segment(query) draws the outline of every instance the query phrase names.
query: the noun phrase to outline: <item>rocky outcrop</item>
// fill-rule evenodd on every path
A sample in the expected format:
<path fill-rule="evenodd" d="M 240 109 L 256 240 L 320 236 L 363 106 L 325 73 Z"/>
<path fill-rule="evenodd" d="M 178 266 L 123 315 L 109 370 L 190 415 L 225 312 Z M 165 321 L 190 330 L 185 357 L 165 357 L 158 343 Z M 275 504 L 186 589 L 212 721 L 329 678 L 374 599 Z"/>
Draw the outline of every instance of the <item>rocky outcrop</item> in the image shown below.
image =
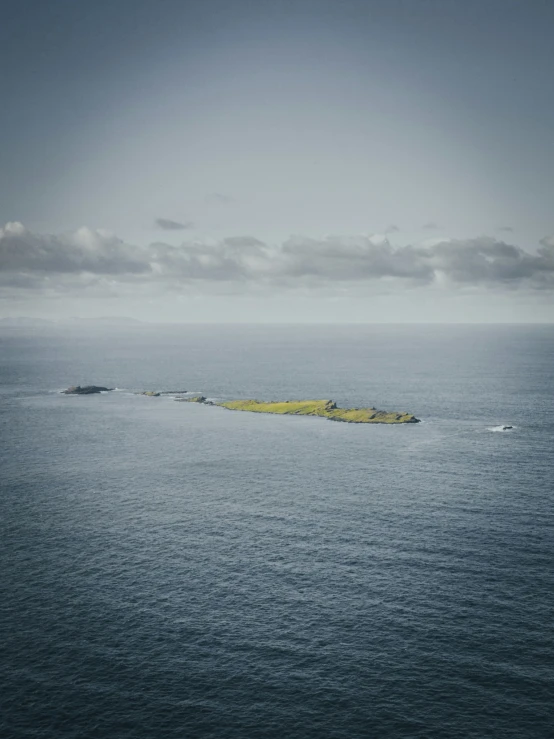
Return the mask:
<path fill-rule="evenodd" d="M 150 391 L 144 391 L 137 394 L 150 397 L 160 397 L 161 393 L 160 392 Z"/>
<path fill-rule="evenodd" d="M 90 386 L 72 386 L 61 393 L 65 394 L 84 395 L 99 393 L 113 390 L 113 388 L 109 388 L 101 386 L 96 386 L 92 385 Z"/>
<path fill-rule="evenodd" d="M 179 397 L 174 399 L 178 402 L 199 403 L 204 404 L 212 405 L 214 404 L 207 400 L 205 396 L 201 395 L 196 396 L 188 397 Z"/>

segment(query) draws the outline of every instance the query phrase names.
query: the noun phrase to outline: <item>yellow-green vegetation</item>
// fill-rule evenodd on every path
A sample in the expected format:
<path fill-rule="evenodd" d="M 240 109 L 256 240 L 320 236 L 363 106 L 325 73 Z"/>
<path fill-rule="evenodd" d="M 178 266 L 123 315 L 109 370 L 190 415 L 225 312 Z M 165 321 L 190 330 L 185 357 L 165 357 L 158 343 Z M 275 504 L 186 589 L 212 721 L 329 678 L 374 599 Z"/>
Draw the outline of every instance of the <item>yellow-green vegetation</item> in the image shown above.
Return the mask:
<path fill-rule="evenodd" d="M 315 400 L 272 402 L 262 402 L 255 400 L 235 400 L 216 404 L 220 406 L 232 410 L 246 411 L 262 413 L 317 416 L 336 421 L 355 423 L 385 423 L 389 424 L 410 423 L 416 423 L 420 421 L 413 414 L 380 411 L 373 408 L 360 408 L 344 409 L 338 408 L 332 400 Z"/>

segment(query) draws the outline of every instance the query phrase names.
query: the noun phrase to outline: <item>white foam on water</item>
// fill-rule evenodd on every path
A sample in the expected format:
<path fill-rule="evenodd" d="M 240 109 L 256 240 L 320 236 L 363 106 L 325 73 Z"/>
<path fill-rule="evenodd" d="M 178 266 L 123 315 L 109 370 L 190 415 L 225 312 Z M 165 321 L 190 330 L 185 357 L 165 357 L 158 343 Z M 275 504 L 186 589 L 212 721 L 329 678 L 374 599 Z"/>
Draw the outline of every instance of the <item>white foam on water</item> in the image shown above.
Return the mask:
<path fill-rule="evenodd" d="M 515 426 L 507 425 L 497 425 L 499 426 L 489 427 L 486 429 L 491 432 L 508 432 L 516 429 L 516 427 Z"/>

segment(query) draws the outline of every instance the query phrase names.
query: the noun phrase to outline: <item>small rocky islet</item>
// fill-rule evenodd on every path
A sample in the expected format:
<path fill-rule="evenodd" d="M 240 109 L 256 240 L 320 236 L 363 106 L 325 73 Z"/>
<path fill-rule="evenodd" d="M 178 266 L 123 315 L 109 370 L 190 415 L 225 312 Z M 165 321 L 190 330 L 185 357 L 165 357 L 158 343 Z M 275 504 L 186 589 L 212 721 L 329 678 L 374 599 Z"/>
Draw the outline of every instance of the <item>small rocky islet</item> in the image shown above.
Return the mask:
<path fill-rule="evenodd" d="M 406 412 L 390 412 L 379 410 L 373 407 L 351 408 L 339 408 L 335 402 L 331 400 L 272 401 L 268 402 L 251 399 L 216 402 L 208 399 L 201 394 L 185 397 L 186 391 L 154 391 L 150 390 L 140 392 L 135 394 L 150 397 L 159 397 L 163 395 L 176 395 L 175 400 L 181 402 L 194 403 L 225 408 L 229 410 L 284 415 L 294 415 L 320 417 L 335 421 L 350 423 L 411 424 L 421 422 L 414 415 Z M 66 394 L 89 394 L 103 392 L 111 389 L 93 385 L 91 386 L 73 386 L 62 392 Z"/>
<path fill-rule="evenodd" d="M 71 386 L 62 392 L 62 394 L 71 395 L 84 395 L 95 394 L 110 391 L 114 389 L 101 386 L 89 385 L 91 386 L 77 386 Z"/>

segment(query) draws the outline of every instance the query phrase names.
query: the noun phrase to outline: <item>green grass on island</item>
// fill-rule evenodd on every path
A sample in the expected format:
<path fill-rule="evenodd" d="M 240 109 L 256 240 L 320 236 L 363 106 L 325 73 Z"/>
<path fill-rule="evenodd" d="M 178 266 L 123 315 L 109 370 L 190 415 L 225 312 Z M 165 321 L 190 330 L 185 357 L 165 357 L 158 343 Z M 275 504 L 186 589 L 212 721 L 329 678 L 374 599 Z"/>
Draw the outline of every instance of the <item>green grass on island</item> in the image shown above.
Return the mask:
<path fill-rule="evenodd" d="M 255 400 L 236 400 L 217 403 L 216 405 L 232 410 L 277 414 L 296 415 L 304 415 L 321 417 L 336 421 L 355 423 L 385 423 L 389 424 L 416 423 L 420 421 L 414 415 L 407 413 L 389 412 L 377 410 L 373 408 L 358 408 L 346 409 L 338 408 L 332 400 L 315 400 L 272 402 L 262 402 Z"/>

